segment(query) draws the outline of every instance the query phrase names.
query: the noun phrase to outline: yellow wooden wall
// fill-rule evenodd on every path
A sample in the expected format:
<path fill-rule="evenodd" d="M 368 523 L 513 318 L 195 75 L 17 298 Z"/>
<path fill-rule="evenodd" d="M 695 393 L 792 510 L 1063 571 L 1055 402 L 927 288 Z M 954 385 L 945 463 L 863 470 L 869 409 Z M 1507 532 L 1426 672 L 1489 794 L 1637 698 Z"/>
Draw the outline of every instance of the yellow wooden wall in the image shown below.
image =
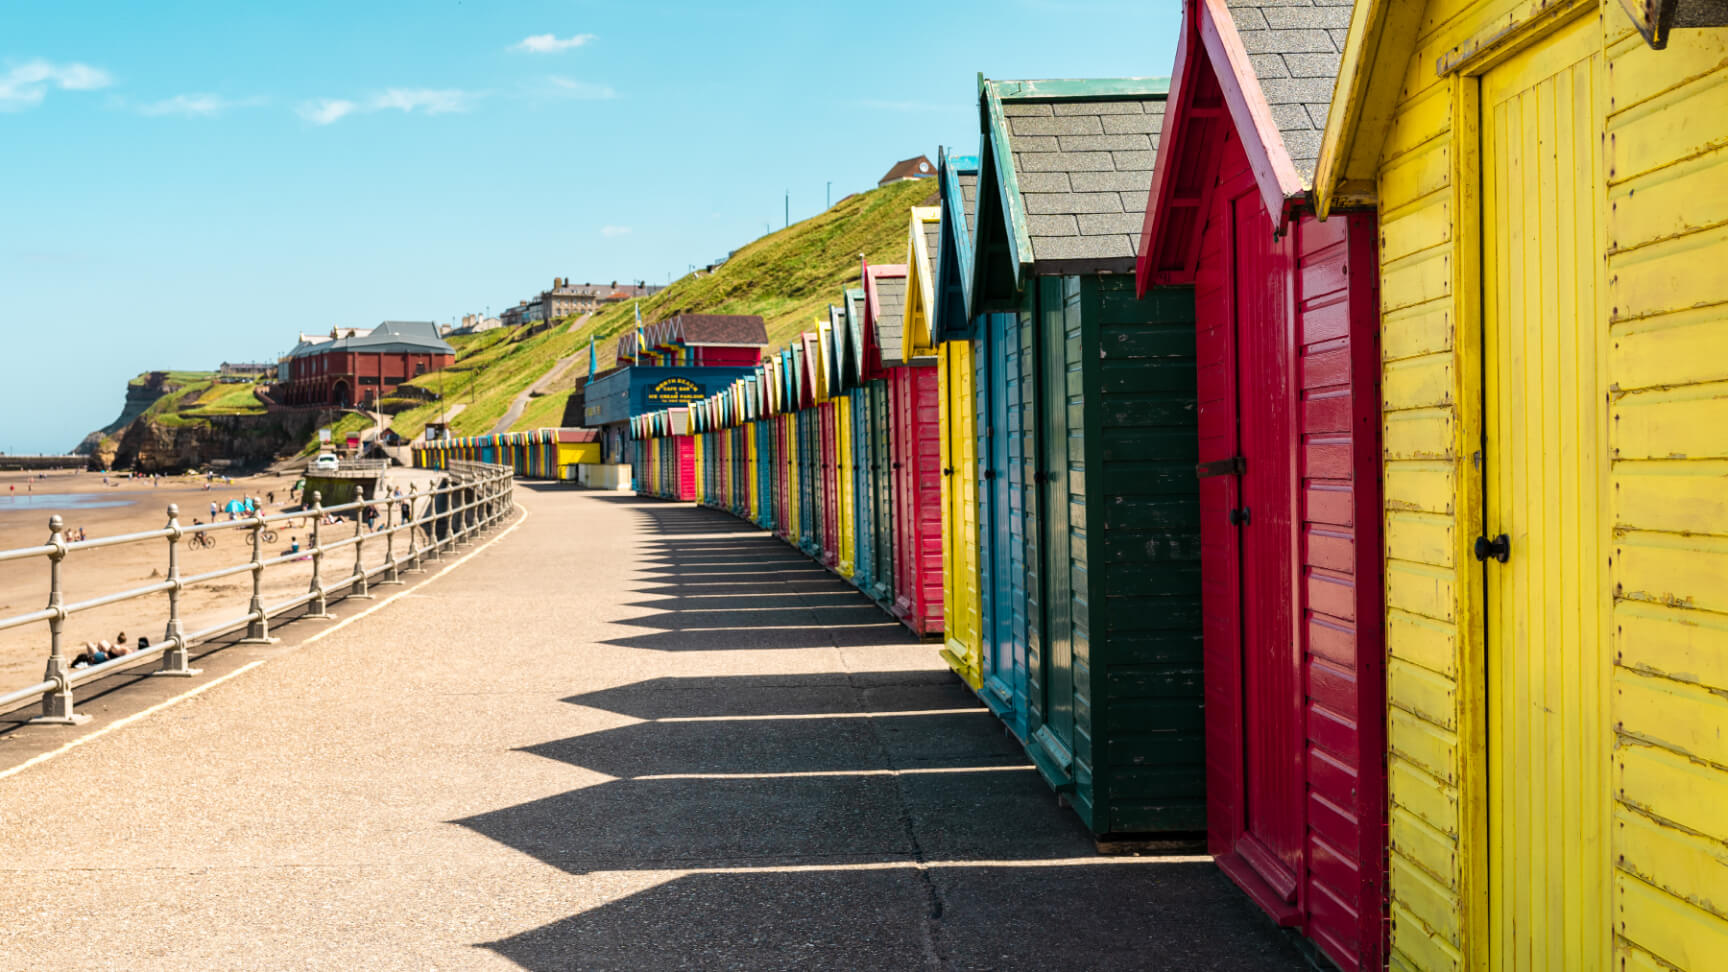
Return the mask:
<path fill-rule="evenodd" d="M 1728 508 L 1728 228 L 1728 30 L 1676 31 L 1667 51 L 1648 50 L 1615 0 L 1590 10 L 1603 40 L 1607 240 L 1604 392 L 1609 413 L 1611 646 L 1600 653 L 1615 738 L 1599 741 L 1612 766 L 1613 815 L 1609 846 L 1577 848 L 1619 864 L 1612 889 L 1549 889 L 1569 916 L 1589 912 L 1580 895 L 1612 894 L 1594 909 L 1613 923 L 1613 943 L 1627 968 L 1706 967 L 1728 949 L 1728 735 Z M 1488 869 L 1482 569 L 1470 551 L 1482 521 L 1482 476 L 1472 468 L 1482 432 L 1477 81 L 1435 67 L 1467 44 L 1542 14 L 1532 0 L 1434 0 L 1428 4 L 1381 154 L 1376 184 L 1380 214 L 1392 965 L 1425 969 L 1487 968 Z"/>
<path fill-rule="evenodd" d="M 1612 7 L 1605 18 L 1608 336 L 1612 620 L 1611 724 L 1616 730 L 1612 767 L 1616 942 L 1629 968 L 1654 968 L 1649 955 L 1691 970 L 1728 965 L 1728 29 L 1674 31 L 1666 51 L 1652 51 Z"/>
<path fill-rule="evenodd" d="M 975 690 L 981 687 L 981 629 L 979 576 L 978 504 L 975 473 L 976 444 L 972 349 L 970 341 L 948 341 L 938 345 L 940 460 L 944 473 L 941 483 L 942 509 L 943 591 L 945 644 L 941 654 L 955 672 Z"/>
<path fill-rule="evenodd" d="M 850 472 L 854 465 L 851 426 L 851 401 L 844 393 L 834 397 L 836 432 L 838 499 L 838 530 L 837 573 L 846 578 L 853 578 L 855 570 L 855 514 L 853 477 Z"/>

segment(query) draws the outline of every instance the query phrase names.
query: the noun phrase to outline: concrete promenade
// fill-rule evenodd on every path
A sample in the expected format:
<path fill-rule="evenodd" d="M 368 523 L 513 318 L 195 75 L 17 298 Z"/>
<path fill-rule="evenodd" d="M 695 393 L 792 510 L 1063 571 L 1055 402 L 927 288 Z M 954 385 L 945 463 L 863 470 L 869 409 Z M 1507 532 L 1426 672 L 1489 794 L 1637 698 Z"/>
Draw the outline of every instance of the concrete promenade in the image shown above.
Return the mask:
<path fill-rule="evenodd" d="M 617 495 L 519 485 L 526 519 L 461 565 L 311 644 L 298 644 L 331 622 L 295 621 L 260 665 L 60 753 L 41 727 L 0 736 L 0 774 L 27 755 L 54 754 L 0 779 L 0 969 L 1184 969 L 1306 969 L 1294 946 L 1203 858 L 1102 856 L 991 718 L 936 657 L 843 583 L 757 530 L 719 513 Z M 139 691 L 186 692 L 199 682 L 155 679 Z"/>

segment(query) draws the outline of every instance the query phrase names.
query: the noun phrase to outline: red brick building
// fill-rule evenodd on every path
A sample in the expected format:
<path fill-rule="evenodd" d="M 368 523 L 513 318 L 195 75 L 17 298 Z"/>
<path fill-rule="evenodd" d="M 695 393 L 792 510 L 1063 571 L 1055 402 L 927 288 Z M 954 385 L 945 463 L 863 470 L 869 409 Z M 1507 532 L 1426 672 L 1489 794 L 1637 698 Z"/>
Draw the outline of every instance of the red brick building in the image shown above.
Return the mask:
<path fill-rule="evenodd" d="M 331 338 L 303 338 L 282 361 L 274 397 L 285 405 L 343 407 L 370 403 L 391 393 L 398 385 L 414 377 L 447 367 L 454 361 L 454 349 L 440 337 L 436 323 L 387 321 L 368 333 L 333 331 Z"/>

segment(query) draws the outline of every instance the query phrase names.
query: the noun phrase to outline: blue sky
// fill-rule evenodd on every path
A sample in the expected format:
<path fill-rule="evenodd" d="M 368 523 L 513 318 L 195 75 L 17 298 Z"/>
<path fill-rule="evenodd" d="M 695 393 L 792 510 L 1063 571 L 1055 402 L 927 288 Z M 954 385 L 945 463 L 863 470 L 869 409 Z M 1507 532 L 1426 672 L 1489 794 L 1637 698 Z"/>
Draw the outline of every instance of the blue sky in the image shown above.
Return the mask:
<path fill-rule="evenodd" d="M 1040 0 L 958 3 L 421 2 L 296 4 L 13 2 L 0 6 L 0 312 L 11 360 L 0 394 L 0 452 L 63 451 L 119 413 L 125 380 L 148 368 L 209 368 L 223 360 L 274 359 L 300 331 L 498 310 L 568 274 L 580 280 L 667 280 L 780 226 L 788 189 L 794 221 L 821 210 L 828 181 L 836 198 L 870 186 L 893 161 L 953 145 L 976 150 L 976 73 L 998 78 L 1168 75 L 1172 63 L 1180 0 L 1080 3 Z"/>

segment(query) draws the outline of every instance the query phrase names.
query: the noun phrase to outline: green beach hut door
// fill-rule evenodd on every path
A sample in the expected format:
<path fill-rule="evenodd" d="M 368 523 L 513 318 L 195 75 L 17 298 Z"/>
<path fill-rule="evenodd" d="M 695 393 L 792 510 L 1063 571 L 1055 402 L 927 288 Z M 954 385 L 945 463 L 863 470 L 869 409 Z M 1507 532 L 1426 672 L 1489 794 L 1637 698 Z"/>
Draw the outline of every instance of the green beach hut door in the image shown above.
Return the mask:
<path fill-rule="evenodd" d="M 1027 356 L 1037 380 L 1028 388 L 1037 407 L 1030 410 L 1036 443 L 1027 449 L 1034 500 L 1028 503 L 1036 525 L 1028 524 L 1029 536 L 1036 530 L 1042 609 L 1042 665 L 1034 664 L 1030 674 L 1041 681 L 1040 691 L 1034 693 L 1035 716 L 1032 754 L 1046 776 L 1059 787 L 1072 783 L 1075 743 L 1073 611 L 1073 581 L 1070 522 L 1084 523 L 1084 495 L 1077 497 L 1083 509 L 1070 521 L 1069 454 L 1072 438 L 1083 431 L 1084 402 L 1081 375 L 1080 287 L 1078 278 L 1045 277 L 1037 280 L 1033 320 L 1024 333 L 1035 342 L 1033 353 Z"/>

